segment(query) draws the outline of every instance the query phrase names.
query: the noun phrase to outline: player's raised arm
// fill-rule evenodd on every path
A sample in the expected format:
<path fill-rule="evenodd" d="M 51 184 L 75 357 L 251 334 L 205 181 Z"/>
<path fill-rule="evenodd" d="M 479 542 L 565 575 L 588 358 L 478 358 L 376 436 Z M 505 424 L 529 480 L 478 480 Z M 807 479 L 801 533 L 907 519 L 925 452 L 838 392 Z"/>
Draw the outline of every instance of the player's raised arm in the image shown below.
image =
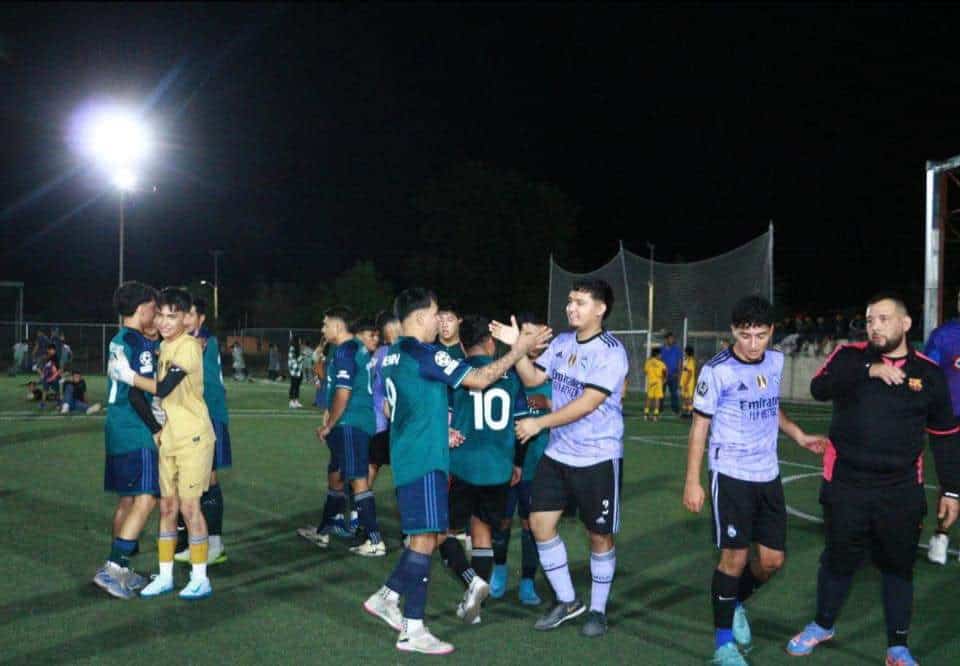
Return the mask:
<path fill-rule="evenodd" d="M 540 359 L 533 362 L 525 356 L 516 363 L 515 368 L 524 386 L 530 388 L 543 384 L 548 378 L 547 368 L 539 365 Z M 512 347 L 520 337 L 521 331 L 515 316 L 511 316 L 511 324 L 507 325 L 497 321 L 491 321 L 490 330 L 494 338 Z M 524 324 L 524 330 L 536 331 L 540 328 L 530 324 Z M 550 332 L 550 328 L 546 328 L 546 332 Z M 546 356 L 546 351 L 541 357 Z"/>
<path fill-rule="evenodd" d="M 467 374 L 462 383 L 464 387 L 473 390 L 483 390 L 500 379 L 508 370 L 522 360 L 526 359 L 527 354 L 536 347 L 547 343 L 552 335 L 550 328 L 524 327 L 523 331 L 517 336 L 509 352 L 499 359 L 483 367 L 475 368 Z"/>

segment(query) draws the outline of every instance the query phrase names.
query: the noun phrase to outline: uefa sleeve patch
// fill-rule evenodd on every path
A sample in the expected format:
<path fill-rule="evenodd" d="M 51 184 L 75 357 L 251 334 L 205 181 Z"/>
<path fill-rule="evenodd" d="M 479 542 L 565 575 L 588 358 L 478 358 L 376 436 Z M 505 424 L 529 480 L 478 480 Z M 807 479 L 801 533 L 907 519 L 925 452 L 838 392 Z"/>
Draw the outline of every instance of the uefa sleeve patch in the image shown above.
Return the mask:
<path fill-rule="evenodd" d="M 434 361 L 436 365 L 442 368 L 448 367 L 453 361 L 452 357 L 445 351 L 437 351 L 434 357 Z"/>
<path fill-rule="evenodd" d="M 701 381 L 698 385 L 697 389 L 697 393 L 700 397 L 704 397 L 708 394 L 709 389 L 708 385 L 706 381 Z"/>

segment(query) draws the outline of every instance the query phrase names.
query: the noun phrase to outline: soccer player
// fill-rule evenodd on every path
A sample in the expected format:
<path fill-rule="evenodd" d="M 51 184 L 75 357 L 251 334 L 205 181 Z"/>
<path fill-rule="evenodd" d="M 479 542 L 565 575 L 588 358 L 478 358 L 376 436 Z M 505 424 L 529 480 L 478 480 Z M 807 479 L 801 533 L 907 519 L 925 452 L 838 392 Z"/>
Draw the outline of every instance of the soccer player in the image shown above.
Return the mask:
<path fill-rule="evenodd" d="M 439 321 L 438 342 L 451 357 L 458 360 L 464 359 L 466 355 L 460 337 L 460 327 L 463 321 L 457 304 L 450 302 L 439 307 L 438 315 Z"/>
<path fill-rule="evenodd" d="M 927 510 L 921 455 L 928 434 L 941 489 L 937 517 L 944 528 L 950 528 L 960 512 L 960 437 L 945 376 L 936 363 L 911 349 L 905 337 L 912 323 L 903 300 L 894 294 L 879 294 L 869 301 L 866 311 L 868 342 L 843 345 L 832 354 L 811 381 L 810 389 L 815 400 L 832 401 L 833 411 L 820 495 L 824 518 L 825 547 L 818 572 L 816 617 L 786 645 L 788 654 L 809 655 L 819 643 L 834 638 L 834 625 L 860 564 L 869 554 L 881 572 L 888 647 L 885 660 L 888 665 L 909 666 L 917 663 L 907 648 L 913 601 L 913 571 L 923 519 Z"/>
<path fill-rule="evenodd" d="M 453 646 L 434 637 L 423 623 L 432 552 L 436 549 L 439 536 L 448 530 L 448 477 L 451 437 L 448 422 L 448 387 L 482 391 L 497 381 L 531 349 L 549 339 L 549 330 L 526 330 L 517 339 L 513 349 L 503 357 L 483 367 L 474 367 L 456 359 L 436 344 L 438 324 L 436 296 L 428 289 L 413 288 L 403 291 L 395 300 L 394 313 L 402 323 L 402 337 L 390 349 L 383 362 L 383 371 L 391 422 L 390 444 L 392 465 L 403 531 L 410 536 L 410 541 L 385 584 L 364 602 L 364 609 L 401 633 L 396 644 L 398 650 L 446 655 L 454 650 Z M 399 596 L 404 596 L 404 608 L 401 614 Z"/>
<path fill-rule="evenodd" d="M 232 451 L 225 388 L 223 381 L 221 356 L 217 338 L 205 325 L 206 321 L 207 303 L 203 298 L 195 297 L 185 320 L 186 332 L 201 341 L 203 349 L 203 395 L 216 438 L 213 462 L 208 490 L 201 495 L 200 506 L 208 527 L 208 565 L 224 563 L 227 559 L 222 540 L 222 530 L 224 506 L 222 490 L 218 481 L 218 471 L 232 467 Z M 188 544 L 178 542 L 178 547 L 185 546 L 175 554 L 175 561 L 185 563 L 190 561 L 190 552 Z M 178 531 L 182 528 L 178 523 Z"/>
<path fill-rule="evenodd" d="M 454 394 L 452 427 L 463 437 L 463 442 L 450 452 L 449 523 L 452 532 L 469 529 L 472 541 L 471 560 L 468 564 L 463 546 L 456 537 L 441 538 L 439 549 L 444 560 L 466 589 L 463 597 L 456 614 L 468 624 L 479 624 L 481 604 L 489 593 L 489 583 L 494 565 L 493 530 L 499 530 L 510 487 L 518 483 L 522 474 L 521 466 L 514 466 L 515 454 L 514 418 L 527 414 L 526 395 L 516 371 L 512 369 L 485 390 L 457 390 Z M 483 367 L 492 362 L 497 347 L 490 332 L 490 319 L 471 314 L 461 321 L 460 335 L 466 354 L 465 364 L 471 367 Z"/>
<path fill-rule="evenodd" d="M 651 349 L 651 355 L 644 364 L 644 371 L 646 378 L 646 400 L 644 410 L 644 421 L 650 420 L 652 410 L 652 419 L 655 423 L 659 418 L 661 404 L 664 397 L 664 385 L 667 379 L 667 367 L 660 359 L 660 349 Z"/>
<path fill-rule="evenodd" d="M 688 345 L 685 349 L 685 353 L 682 365 L 680 384 L 680 390 L 682 405 L 681 415 L 686 418 L 691 418 L 693 413 L 694 390 L 696 377 L 696 361 L 693 347 Z"/>
<path fill-rule="evenodd" d="M 182 512 L 187 526 L 192 567 L 190 581 L 178 595 L 185 600 L 203 599 L 212 595 L 212 587 L 207 576 L 208 532 L 206 521 L 200 507 L 200 498 L 209 488 L 216 438 L 207 407 L 203 400 L 204 385 L 203 350 L 201 342 L 187 333 L 185 319 L 192 305 L 190 295 L 182 289 L 166 288 L 160 295 L 159 331 L 163 339 L 160 349 L 159 381 L 142 377 L 132 372 L 123 354 L 111 359 L 108 369 L 111 378 L 136 387 L 161 399 L 165 420 L 160 435 L 159 473 L 161 496 L 161 510 L 158 540 L 159 574 L 141 592 L 142 597 L 153 597 L 172 592 L 174 587 L 173 572 L 178 512 Z"/>
<path fill-rule="evenodd" d="M 576 597 L 568 565 L 566 546 L 556 530 L 570 498 L 579 505 L 579 515 L 590 538 L 592 587 L 589 616 L 580 633 L 588 637 L 603 636 L 607 630 L 606 605 L 615 571 L 614 534 L 619 531 L 623 441 L 622 392 L 628 370 L 628 357 L 622 344 L 602 327 L 613 307 L 613 291 L 604 280 L 583 279 L 572 283 L 565 312 L 572 331 L 558 335 L 534 364 L 524 357 L 516 366 L 525 387 L 539 386 L 549 378 L 553 388 L 553 412 L 540 417 L 518 420 L 515 428 L 518 439 L 524 444 L 549 427 L 550 439 L 533 481 L 530 522 L 543 570 L 556 596 L 556 604 L 534 624 L 537 630 L 551 630 L 588 610 Z M 494 323 L 492 331 L 502 341 L 509 345 L 516 339 L 519 327 Z"/>
<path fill-rule="evenodd" d="M 786 508 L 777 455 L 778 435 L 780 429 L 802 447 L 821 454 L 824 448 L 823 436 L 807 434 L 788 418 L 779 406 L 784 357 L 781 351 L 768 348 L 773 333 L 773 305 L 757 295 L 738 300 L 730 314 L 734 345 L 717 355 L 701 369 L 694 401 L 694 415 L 688 439 L 688 460 L 682 504 L 691 512 L 699 513 L 706 497 L 701 482 L 701 466 L 709 435 L 709 462 L 714 544 L 720 551 L 719 563 L 713 573 L 711 589 L 715 634 L 715 651 L 712 663 L 730 666 L 746 664 L 737 645 L 748 647 L 752 636 L 743 603 L 783 565 L 786 540 Z M 755 544 L 756 556 L 751 559 L 750 550 Z"/>
<path fill-rule="evenodd" d="M 549 440 L 549 430 L 545 429 L 524 445 L 516 446 L 515 464 L 522 466 L 521 482 L 509 488 L 505 514 L 499 529 L 493 534 L 494 569 L 490 585 L 490 597 L 502 598 L 505 593 L 508 576 L 507 559 L 514 513 L 519 514 L 521 521 L 521 577 L 518 592 L 520 602 L 525 605 L 537 606 L 542 602 L 536 591 L 534 580 L 539 563 L 536 545 L 530 526 L 529 517 L 531 498 L 531 488 L 537 467 Z M 548 380 L 541 385 L 525 389 L 527 400 L 527 411 L 524 418 L 535 418 L 549 414 L 551 406 L 551 384 Z M 531 313 L 523 313 L 517 316 L 519 326 L 526 324 L 542 325 Z M 529 357 L 534 361 L 539 355 L 539 351 L 533 351 Z"/>
<path fill-rule="evenodd" d="M 924 354 L 936 362 L 944 373 L 950 391 L 954 414 L 960 422 L 960 318 L 955 318 L 941 325 L 934 330 L 926 344 Z M 941 522 L 929 542 L 927 557 L 933 563 L 945 565 L 948 557 L 949 536 L 947 528 Z M 958 312 L 960 312 L 960 293 L 958 293 Z"/>
<path fill-rule="evenodd" d="M 391 345 L 395 344 L 401 333 L 400 322 L 393 313 L 383 312 L 377 317 L 377 325 L 380 332 L 380 346 L 373 355 L 374 366 L 372 374 L 373 405 L 376 422 L 376 434 L 371 438 L 370 445 L 369 470 L 368 481 L 372 489 L 381 467 L 389 464 L 389 420 L 384 409 L 386 398 L 382 367 L 383 361 Z"/>
<path fill-rule="evenodd" d="M 159 494 L 158 457 L 155 435 L 161 430 L 152 413 L 148 397 L 141 391 L 108 378 L 108 408 L 104 427 L 106 459 L 105 463 L 104 490 L 118 495 L 118 502 L 113 516 L 112 545 L 106 562 L 96 574 L 92 582 L 114 597 L 130 600 L 147 582 L 130 568 L 129 558 L 138 548 L 139 535 L 156 504 L 156 498 Z M 120 355 L 132 359 L 137 372 L 146 377 L 154 377 L 156 362 L 156 345 L 144 337 L 142 331 L 152 324 L 156 311 L 157 295 L 154 289 L 142 283 L 130 281 L 119 286 L 114 295 L 114 307 L 121 318 L 122 326 L 109 343 L 110 358 Z"/>

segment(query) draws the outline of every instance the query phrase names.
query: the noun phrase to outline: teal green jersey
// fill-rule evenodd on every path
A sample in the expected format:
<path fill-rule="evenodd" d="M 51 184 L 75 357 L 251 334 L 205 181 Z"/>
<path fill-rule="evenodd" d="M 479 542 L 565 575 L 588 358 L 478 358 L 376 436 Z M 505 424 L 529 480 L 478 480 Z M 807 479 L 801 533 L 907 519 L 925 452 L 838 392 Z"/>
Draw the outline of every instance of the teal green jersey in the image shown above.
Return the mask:
<path fill-rule="evenodd" d="M 389 350 L 382 363 L 385 392 L 391 410 L 390 453 L 395 486 L 406 485 L 434 471 L 449 473 L 449 447 L 447 387 L 457 388 L 471 369 L 470 365 L 452 358 L 442 347 L 434 344 L 427 344 L 410 337 L 402 337 Z"/>
<path fill-rule="evenodd" d="M 549 429 L 543 429 L 536 437 L 528 441 L 523 466 L 522 481 L 533 481 L 537 467 L 549 441 Z M 548 399 L 552 399 L 552 383 L 548 380 L 537 387 L 525 389 L 527 396 L 543 395 Z M 544 416 L 550 412 L 549 408 L 542 409 L 529 409 L 527 416 L 532 417 Z"/>
<path fill-rule="evenodd" d="M 372 380 L 371 370 L 374 363 L 373 357 L 359 339 L 355 338 L 344 343 L 337 348 L 331 371 L 333 375 L 334 391 L 344 389 L 351 392 L 345 409 L 336 426 L 348 426 L 360 429 L 370 435 L 376 433 L 376 422 L 373 409 Z M 328 404 L 332 407 L 332 402 Z"/>
<path fill-rule="evenodd" d="M 450 452 L 450 474 L 474 485 L 497 485 L 509 482 L 512 474 L 515 451 L 514 418 L 527 413 L 526 395 L 516 372 L 512 368 L 500 379 L 482 391 L 461 389 L 454 392 L 453 427 L 465 437 L 463 443 Z M 479 355 L 467 357 L 464 362 L 471 367 L 478 368 L 489 364 L 494 360 L 487 356 Z"/>
<path fill-rule="evenodd" d="M 447 352 L 450 357 L 456 360 L 463 360 L 467 358 L 461 343 L 459 342 L 449 346 L 439 343 L 439 345 L 443 350 Z"/>
<path fill-rule="evenodd" d="M 330 344 L 324 365 L 325 371 L 325 380 L 324 380 L 327 402 L 326 402 L 328 410 L 332 405 L 335 386 L 335 380 L 333 368 L 337 353 L 338 346 Z"/>
<path fill-rule="evenodd" d="M 145 448 L 156 448 L 151 432 L 134 409 L 129 400 L 131 386 L 107 378 L 107 412 L 105 426 L 105 446 L 107 455 L 119 455 Z M 138 331 L 123 326 L 110 342 L 109 351 L 111 358 L 124 354 L 134 372 L 146 377 L 155 378 L 158 343 L 147 339 Z M 151 398 L 150 394 L 145 394 L 148 402 Z"/>
<path fill-rule="evenodd" d="M 203 358 L 204 388 L 204 400 L 207 406 L 211 421 L 228 424 L 228 413 L 226 403 L 226 393 L 223 381 L 221 355 L 217 338 L 206 329 L 200 329 L 198 337 L 204 345 Z"/>

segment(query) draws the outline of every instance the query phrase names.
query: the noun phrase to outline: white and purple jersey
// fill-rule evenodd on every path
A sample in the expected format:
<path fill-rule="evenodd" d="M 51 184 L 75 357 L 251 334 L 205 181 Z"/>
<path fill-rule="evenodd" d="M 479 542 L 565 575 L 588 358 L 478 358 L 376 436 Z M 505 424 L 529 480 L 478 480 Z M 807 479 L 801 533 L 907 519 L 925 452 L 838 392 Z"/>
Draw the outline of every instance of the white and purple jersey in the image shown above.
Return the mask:
<path fill-rule="evenodd" d="M 624 384 L 628 369 L 628 358 L 623 345 L 610 333 L 603 331 L 585 341 L 578 341 L 574 332 L 563 333 L 554 338 L 541 356 L 535 361 L 535 365 L 546 373 L 552 382 L 552 410 L 557 411 L 582 395 L 585 388 L 591 388 L 601 391 L 607 396 L 597 409 L 574 422 L 551 429 L 545 455 L 566 465 L 584 467 L 623 457 L 623 438 L 624 426 L 622 406 Z"/>
<path fill-rule="evenodd" d="M 766 482 L 775 479 L 779 474 L 777 447 L 779 427 L 779 395 L 784 363 L 783 353 L 769 348 L 759 361 L 750 362 L 739 359 L 730 348 L 716 355 L 701 370 L 694 397 L 694 411 L 711 419 L 709 441 L 709 469 L 729 477 L 747 481 Z"/>
<path fill-rule="evenodd" d="M 960 319 L 954 319 L 938 327 L 932 332 L 924 350 L 924 355 L 932 359 L 943 371 L 946 377 L 951 397 L 954 415 L 960 416 Z"/>
<path fill-rule="evenodd" d="M 389 427 L 389 421 L 384 414 L 383 407 L 386 397 L 384 381 L 382 370 L 383 359 L 387 355 L 390 345 L 381 345 L 373 355 L 372 382 L 373 408 L 375 413 L 376 423 L 376 433 L 385 432 Z"/>

